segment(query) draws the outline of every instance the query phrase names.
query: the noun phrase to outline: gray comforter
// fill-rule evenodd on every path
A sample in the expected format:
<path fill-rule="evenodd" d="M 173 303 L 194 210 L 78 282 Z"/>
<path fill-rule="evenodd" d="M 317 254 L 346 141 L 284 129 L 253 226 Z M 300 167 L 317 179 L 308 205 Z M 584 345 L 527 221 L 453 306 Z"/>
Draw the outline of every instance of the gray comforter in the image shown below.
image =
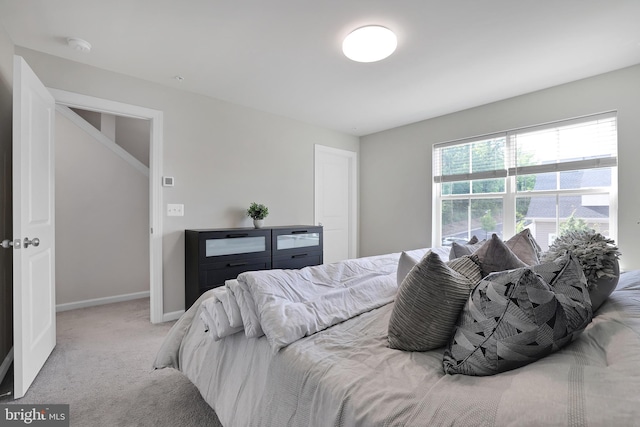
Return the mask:
<path fill-rule="evenodd" d="M 578 339 L 561 350 L 525 367 L 488 377 L 476 377 L 444 374 L 442 366 L 443 348 L 423 353 L 392 350 L 387 347 L 387 328 L 393 302 L 301 339 L 274 354 L 265 337 L 249 340 L 242 334 L 236 334 L 216 342 L 208 336 L 198 315 L 198 302 L 175 324 L 159 352 L 155 364 L 156 368 L 172 367 L 180 370 L 197 386 L 205 400 L 214 408 L 224 426 L 449 426 L 640 426 L 640 270 L 622 274 L 618 287 Z"/>

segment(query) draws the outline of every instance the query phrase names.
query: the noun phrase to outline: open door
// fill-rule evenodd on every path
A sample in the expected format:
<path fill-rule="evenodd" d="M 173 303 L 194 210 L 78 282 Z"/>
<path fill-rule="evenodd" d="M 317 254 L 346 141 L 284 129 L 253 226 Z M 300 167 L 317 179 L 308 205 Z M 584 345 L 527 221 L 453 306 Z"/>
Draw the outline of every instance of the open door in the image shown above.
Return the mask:
<path fill-rule="evenodd" d="M 55 100 L 21 56 L 14 56 L 13 119 L 13 234 L 13 251 L 14 327 L 14 398 L 20 398 L 24 395 L 56 345 L 55 299 L 54 214 L 54 132 Z"/>

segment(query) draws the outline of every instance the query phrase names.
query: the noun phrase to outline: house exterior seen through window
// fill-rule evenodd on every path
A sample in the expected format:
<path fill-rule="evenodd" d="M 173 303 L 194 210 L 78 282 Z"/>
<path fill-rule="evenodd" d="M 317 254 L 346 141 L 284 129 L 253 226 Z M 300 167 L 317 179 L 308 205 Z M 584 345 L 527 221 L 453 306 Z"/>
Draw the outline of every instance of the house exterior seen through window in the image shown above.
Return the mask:
<path fill-rule="evenodd" d="M 525 228 L 529 228 L 544 251 L 564 230 L 591 228 L 610 238 L 617 239 L 617 123 L 615 113 L 601 114 L 435 145 L 433 150 L 434 237 L 433 246 L 449 245 L 453 242 L 466 242 L 474 235 L 482 240 L 496 233 L 504 240 Z"/>

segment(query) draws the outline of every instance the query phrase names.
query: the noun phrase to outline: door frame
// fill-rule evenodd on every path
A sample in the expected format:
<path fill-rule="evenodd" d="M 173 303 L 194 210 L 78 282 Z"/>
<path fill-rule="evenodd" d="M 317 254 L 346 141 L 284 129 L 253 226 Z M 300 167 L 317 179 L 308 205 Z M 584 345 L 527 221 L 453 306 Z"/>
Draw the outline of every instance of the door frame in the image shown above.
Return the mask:
<path fill-rule="evenodd" d="M 150 321 L 155 324 L 173 319 L 165 318 L 163 304 L 163 252 L 162 193 L 163 137 L 163 112 L 147 108 L 57 89 L 47 88 L 53 96 L 56 103 L 64 106 L 139 119 L 150 120 L 150 126 L 149 204 L 150 224 L 149 244 L 150 250 Z"/>
<path fill-rule="evenodd" d="M 358 191 L 358 154 L 357 152 L 315 144 L 314 147 L 314 222 L 317 226 L 319 221 L 318 203 L 319 191 L 318 192 L 320 178 L 318 172 L 318 168 L 317 161 L 319 153 L 323 152 L 327 154 L 336 155 L 346 158 L 349 163 L 350 175 L 349 179 L 350 183 L 349 194 L 349 231 L 348 254 L 349 258 L 356 258 L 358 255 Z"/>

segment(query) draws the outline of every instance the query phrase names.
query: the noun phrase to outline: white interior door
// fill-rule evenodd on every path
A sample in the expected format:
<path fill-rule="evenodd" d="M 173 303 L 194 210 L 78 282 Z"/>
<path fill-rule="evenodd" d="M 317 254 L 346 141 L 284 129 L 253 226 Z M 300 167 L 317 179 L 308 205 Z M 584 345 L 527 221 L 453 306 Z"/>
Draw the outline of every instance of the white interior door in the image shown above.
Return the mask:
<path fill-rule="evenodd" d="M 323 146 L 315 145 L 315 220 L 317 224 L 323 225 L 323 258 L 325 263 L 329 263 L 357 257 L 357 153 Z"/>
<path fill-rule="evenodd" d="M 55 100 L 22 58 L 14 56 L 13 123 L 13 219 L 14 343 L 14 398 L 20 398 L 24 395 L 56 345 L 55 303 L 54 213 L 54 130 Z"/>

